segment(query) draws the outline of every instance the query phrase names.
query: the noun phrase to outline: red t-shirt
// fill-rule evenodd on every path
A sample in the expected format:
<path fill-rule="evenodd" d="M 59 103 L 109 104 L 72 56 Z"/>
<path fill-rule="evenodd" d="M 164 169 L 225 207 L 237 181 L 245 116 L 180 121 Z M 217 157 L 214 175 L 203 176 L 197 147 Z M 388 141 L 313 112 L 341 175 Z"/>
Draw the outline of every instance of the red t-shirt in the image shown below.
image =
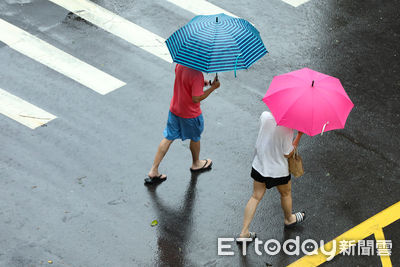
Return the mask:
<path fill-rule="evenodd" d="M 203 73 L 197 70 L 195 70 L 179 64 L 177 64 L 175 68 L 175 75 L 174 92 L 173 97 L 171 101 L 170 107 L 170 111 L 177 116 L 184 118 L 194 118 L 200 115 L 202 112 L 200 108 L 200 103 L 194 103 L 191 96 L 199 96 L 203 95 L 204 79 Z"/>

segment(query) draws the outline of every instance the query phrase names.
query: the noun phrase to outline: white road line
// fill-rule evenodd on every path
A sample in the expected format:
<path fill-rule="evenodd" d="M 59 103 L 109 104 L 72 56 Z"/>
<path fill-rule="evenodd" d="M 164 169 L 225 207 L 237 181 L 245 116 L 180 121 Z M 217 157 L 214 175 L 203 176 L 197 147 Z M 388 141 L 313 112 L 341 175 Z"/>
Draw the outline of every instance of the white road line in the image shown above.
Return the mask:
<path fill-rule="evenodd" d="M 48 0 L 74 13 L 88 21 L 121 38 L 168 62 L 173 63 L 167 47 L 163 38 L 131 22 L 88 0 Z"/>
<path fill-rule="evenodd" d="M 29 103 L 23 100 L 18 97 L 7 92 L 0 88 L 0 113 L 32 129 L 34 129 L 40 126 L 49 122 L 57 117 Z"/>
<path fill-rule="evenodd" d="M 0 20 L 0 40 L 15 50 L 49 67 L 103 95 L 108 93 L 126 84 L 125 83 L 102 71 L 68 54 L 40 39 L 17 27 L 1 19 Z"/>
<path fill-rule="evenodd" d="M 301 6 L 300 5 L 305 3 L 311 0 L 282 0 L 282 1 L 295 7 Z"/>
<path fill-rule="evenodd" d="M 215 14 L 224 13 L 227 15 L 234 17 L 239 17 L 205 0 L 167 0 L 167 1 L 172 3 L 197 15 L 210 15 Z"/>

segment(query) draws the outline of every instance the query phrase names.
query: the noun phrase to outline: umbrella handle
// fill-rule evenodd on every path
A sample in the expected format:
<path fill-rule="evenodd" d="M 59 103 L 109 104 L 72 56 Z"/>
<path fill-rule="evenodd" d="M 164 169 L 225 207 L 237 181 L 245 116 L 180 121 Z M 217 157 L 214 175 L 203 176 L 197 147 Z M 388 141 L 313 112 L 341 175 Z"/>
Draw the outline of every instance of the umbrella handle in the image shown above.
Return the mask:
<path fill-rule="evenodd" d="M 216 73 L 216 76 L 215 81 L 218 81 L 218 73 Z M 209 85 L 210 87 L 213 83 L 210 79 L 209 81 Z"/>
<path fill-rule="evenodd" d="M 327 121 L 324 125 L 321 132 L 321 136 L 322 136 L 325 130 L 325 128 L 329 123 L 329 121 Z"/>

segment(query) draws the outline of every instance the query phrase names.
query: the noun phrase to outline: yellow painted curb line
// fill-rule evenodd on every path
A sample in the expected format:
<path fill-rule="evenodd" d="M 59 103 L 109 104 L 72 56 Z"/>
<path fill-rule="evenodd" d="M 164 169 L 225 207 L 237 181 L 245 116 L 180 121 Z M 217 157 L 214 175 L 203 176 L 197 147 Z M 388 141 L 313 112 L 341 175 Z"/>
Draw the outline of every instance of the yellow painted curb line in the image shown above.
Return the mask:
<path fill-rule="evenodd" d="M 353 240 L 357 241 L 353 245 L 371 235 L 374 234 L 376 240 L 385 240 L 382 228 L 400 219 L 400 201 L 395 204 L 382 211 L 351 229 L 327 243 L 324 246 L 325 251 L 332 251 L 333 243 L 334 239 L 338 243 L 343 240 L 348 241 Z M 321 249 L 317 249 L 318 254 L 312 255 L 307 255 L 301 258 L 292 264 L 288 265 L 288 267 L 311 267 L 318 266 L 327 261 L 328 255 L 322 254 Z M 391 267 L 392 265 L 390 260 L 390 256 L 381 256 L 382 267 Z M 341 252 L 336 245 L 336 251 L 335 256 Z"/>

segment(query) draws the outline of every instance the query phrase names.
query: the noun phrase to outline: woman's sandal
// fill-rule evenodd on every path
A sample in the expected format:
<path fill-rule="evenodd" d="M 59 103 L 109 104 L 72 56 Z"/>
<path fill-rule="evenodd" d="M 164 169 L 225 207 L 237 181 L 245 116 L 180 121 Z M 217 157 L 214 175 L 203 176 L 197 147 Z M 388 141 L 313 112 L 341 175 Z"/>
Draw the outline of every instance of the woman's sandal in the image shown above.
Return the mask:
<path fill-rule="evenodd" d="M 303 212 L 299 212 L 295 213 L 296 220 L 295 222 L 288 225 L 286 224 L 284 224 L 284 227 L 287 229 L 293 228 L 296 225 L 304 221 L 306 217 L 306 215 L 305 211 L 301 211 Z"/>
<path fill-rule="evenodd" d="M 250 238 L 252 239 L 249 243 L 253 242 L 257 236 L 255 232 L 249 232 L 249 237 L 246 238 Z M 236 239 L 236 243 L 239 244 L 243 244 L 243 241 L 237 240 L 239 238 L 243 238 L 245 237 L 240 237 L 240 234 Z"/>

